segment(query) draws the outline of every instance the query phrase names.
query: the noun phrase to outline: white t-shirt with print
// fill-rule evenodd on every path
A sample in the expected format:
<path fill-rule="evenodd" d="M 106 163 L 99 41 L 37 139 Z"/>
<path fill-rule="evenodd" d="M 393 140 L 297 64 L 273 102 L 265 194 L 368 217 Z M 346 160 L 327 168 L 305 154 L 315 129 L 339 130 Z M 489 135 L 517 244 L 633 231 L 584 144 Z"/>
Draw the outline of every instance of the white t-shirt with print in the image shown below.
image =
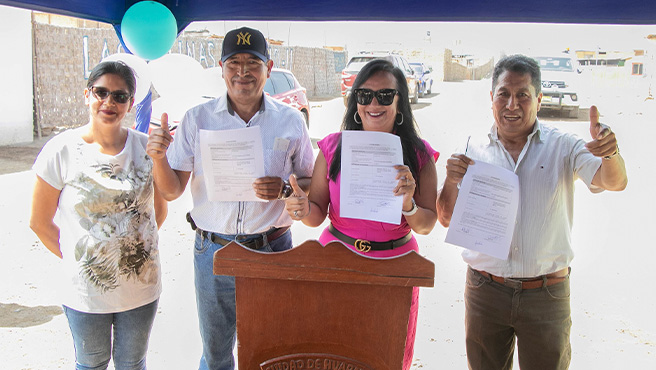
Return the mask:
<path fill-rule="evenodd" d="M 33 167 L 37 175 L 56 189 L 61 190 L 55 222 L 60 227 L 60 243 L 65 275 L 59 287 L 64 305 L 79 311 L 91 313 L 106 313 L 126 311 L 152 302 L 159 297 L 161 290 L 161 276 L 159 256 L 157 227 L 154 210 L 153 195 L 152 161 L 145 151 L 148 135 L 129 129 L 124 149 L 118 155 L 107 155 L 100 152 L 98 145 L 86 143 L 81 136 L 89 130 L 88 125 L 58 134 L 44 146 Z"/>

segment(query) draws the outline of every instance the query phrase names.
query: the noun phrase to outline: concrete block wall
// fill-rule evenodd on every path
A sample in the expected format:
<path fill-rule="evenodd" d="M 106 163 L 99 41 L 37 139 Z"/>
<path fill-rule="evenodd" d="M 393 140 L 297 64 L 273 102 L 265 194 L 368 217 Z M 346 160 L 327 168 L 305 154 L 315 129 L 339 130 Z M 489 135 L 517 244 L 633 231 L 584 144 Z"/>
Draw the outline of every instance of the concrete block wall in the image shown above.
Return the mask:
<path fill-rule="evenodd" d="M 480 80 L 484 78 L 491 77 L 495 62 L 494 59 L 489 59 L 485 64 L 481 65 L 475 67 L 470 69 L 469 79 L 476 80 Z"/>
<path fill-rule="evenodd" d="M 447 49 L 444 54 L 444 81 L 461 81 L 466 79 L 467 75 L 467 68 L 457 63 L 452 62 L 452 51 Z"/>
<path fill-rule="evenodd" d="M 341 71 L 345 65 L 341 61 L 345 59 L 343 56 L 345 52 L 338 52 L 320 48 L 296 47 L 272 46 L 270 52 L 275 67 L 287 69 L 292 71 L 301 85 L 307 89 L 308 98 L 320 97 L 340 96 L 340 81 Z"/>
<path fill-rule="evenodd" d="M 109 27 L 91 28 L 65 27 L 39 23 L 33 23 L 35 49 L 35 124 L 40 125 L 45 135 L 58 128 L 76 127 L 88 123 L 88 109 L 84 103 L 83 92 L 86 86 L 88 72 L 106 56 L 123 51 L 113 28 Z M 336 96 L 340 95 L 340 77 L 345 58 L 344 52 L 318 48 L 288 47 L 273 45 L 270 51 L 275 66 L 292 70 L 301 85 L 307 89 L 308 98 Z M 169 52 L 191 55 L 206 68 L 219 66 L 222 37 L 210 36 L 196 36 L 180 35 Z M 134 121 L 134 112 L 126 116 L 126 125 Z"/>
<path fill-rule="evenodd" d="M 34 23 L 35 75 L 35 114 L 37 122 L 45 135 L 59 127 L 75 127 L 87 124 L 89 115 L 88 108 L 84 102 L 83 92 L 86 86 L 85 65 L 88 56 L 88 71 L 101 60 L 102 52 L 106 40 L 111 55 L 117 52 L 118 40 L 113 29 L 109 28 L 99 29 L 85 29 L 62 27 Z M 85 37 L 89 53 L 84 52 Z"/>
<path fill-rule="evenodd" d="M 467 67 L 452 61 L 452 51 L 448 49 L 445 49 L 444 56 L 444 81 L 454 81 L 473 80 L 471 79 L 479 80 L 488 76 L 494 67 L 494 59 L 490 59 L 486 62 L 484 64 L 473 67 Z"/>

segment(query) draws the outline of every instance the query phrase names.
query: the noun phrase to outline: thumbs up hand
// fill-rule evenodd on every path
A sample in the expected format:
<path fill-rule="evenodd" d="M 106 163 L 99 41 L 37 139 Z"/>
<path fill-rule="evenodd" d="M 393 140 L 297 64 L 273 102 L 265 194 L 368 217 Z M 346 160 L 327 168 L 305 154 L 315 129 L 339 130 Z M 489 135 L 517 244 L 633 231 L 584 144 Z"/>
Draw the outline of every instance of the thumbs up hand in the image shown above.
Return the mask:
<path fill-rule="evenodd" d="M 161 117 L 161 126 L 152 130 L 149 136 L 146 148 L 146 152 L 152 159 L 166 159 L 166 152 L 173 139 L 172 135 L 170 133 L 168 122 L 168 115 L 164 112 Z"/>
<path fill-rule="evenodd" d="M 293 190 L 293 195 L 285 200 L 285 207 L 288 213 L 292 219 L 296 220 L 300 220 L 304 218 L 309 215 L 311 211 L 311 207 L 310 202 L 307 195 L 301 188 L 298 183 L 296 175 L 291 175 L 289 178 L 289 183 Z"/>
<path fill-rule="evenodd" d="M 589 129 L 592 140 L 586 144 L 586 148 L 594 155 L 598 157 L 604 157 L 609 159 L 618 152 L 618 147 L 616 138 L 610 127 L 599 122 L 599 113 L 597 107 L 593 105 L 590 108 L 590 125 Z"/>
<path fill-rule="evenodd" d="M 292 174 L 289 178 L 289 183 L 293 190 L 294 197 L 307 197 L 307 194 L 303 191 L 298 183 L 298 181 L 296 175 Z"/>

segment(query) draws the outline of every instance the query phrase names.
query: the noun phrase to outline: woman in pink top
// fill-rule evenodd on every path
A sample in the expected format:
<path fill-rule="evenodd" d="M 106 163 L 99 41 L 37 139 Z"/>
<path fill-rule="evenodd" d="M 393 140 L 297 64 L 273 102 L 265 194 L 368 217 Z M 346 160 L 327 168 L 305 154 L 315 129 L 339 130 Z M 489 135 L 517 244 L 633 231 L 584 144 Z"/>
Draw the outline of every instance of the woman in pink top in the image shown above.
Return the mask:
<path fill-rule="evenodd" d="M 412 250 L 418 251 L 418 245 L 411 231 L 421 234 L 428 234 L 433 228 L 437 219 L 436 209 L 437 181 L 435 162 L 439 154 L 428 143 L 419 137 L 409 101 L 408 86 L 403 72 L 388 61 L 378 59 L 370 62 L 361 69 L 353 85 L 353 92 L 349 100 L 341 130 L 359 130 L 391 133 L 400 136 L 403 150 L 404 164 L 396 166 L 398 183 L 394 190 L 394 195 L 403 197 L 403 216 L 399 225 L 373 221 L 340 217 L 341 132 L 330 134 L 318 143 L 320 151 L 315 163 L 309 194 L 304 193 L 296 183 L 294 176 L 289 177 L 295 195 L 287 199 L 286 208 L 291 217 L 313 227 L 321 226 L 327 214 L 332 224 L 322 232 L 319 241 L 324 244 L 338 239 L 357 252 L 372 257 L 387 257 L 400 255 Z M 412 362 L 418 305 L 418 288 L 414 288 L 410 313 L 403 368 L 408 370 Z M 359 250 L 354 246 L 356 239 L 368 240 L 372 246 L 370 250 Z"/>

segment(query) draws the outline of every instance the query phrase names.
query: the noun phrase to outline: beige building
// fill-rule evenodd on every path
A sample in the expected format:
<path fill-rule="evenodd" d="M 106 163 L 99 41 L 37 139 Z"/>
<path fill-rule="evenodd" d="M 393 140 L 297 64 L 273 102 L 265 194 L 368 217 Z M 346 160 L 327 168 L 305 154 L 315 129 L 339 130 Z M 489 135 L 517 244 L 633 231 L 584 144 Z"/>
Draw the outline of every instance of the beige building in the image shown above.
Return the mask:
<path fill-rule="evenodd" d="M 10 7 L 0 6 L 0 46 L 2 50 L 2 58 L 0 58 L 0 109 L 0 146 L 33 141 L 33 93 L 31 15 L 31 11 Z"/>

